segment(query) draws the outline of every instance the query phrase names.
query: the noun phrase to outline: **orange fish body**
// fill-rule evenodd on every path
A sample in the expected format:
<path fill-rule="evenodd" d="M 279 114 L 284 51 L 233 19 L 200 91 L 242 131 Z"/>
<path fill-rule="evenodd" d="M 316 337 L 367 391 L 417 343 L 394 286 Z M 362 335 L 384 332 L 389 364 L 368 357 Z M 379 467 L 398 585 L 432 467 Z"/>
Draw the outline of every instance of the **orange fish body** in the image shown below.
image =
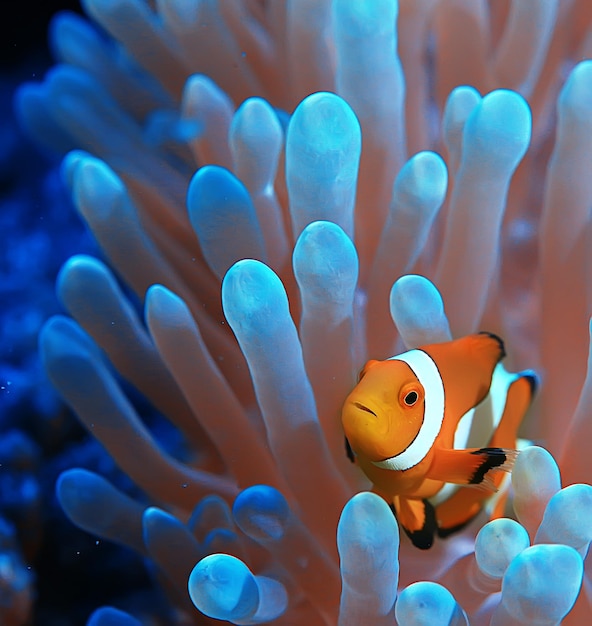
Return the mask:
<path fill-rule="evenodd" d="M 453 341 L 425 346 L 382 361 L 369 361 L 362 370 L 359 381 L 344 403 L 342 420 L 349 452 L 373 484 L 373 490 L 388 502 L 405 531 L 418 548 L 430 548 L 435 533 L 446 536 L 472 519 L 503 481 L 504 473 L 511 469 L 517 454 L 515 449 L 517 430 L 531 401 L 536 382 L 535 374 L 529 371 L 516 374 L 506 372 L 500 362 L 505 354 L 502 340 L 490 333 L 479 333 Z"/>

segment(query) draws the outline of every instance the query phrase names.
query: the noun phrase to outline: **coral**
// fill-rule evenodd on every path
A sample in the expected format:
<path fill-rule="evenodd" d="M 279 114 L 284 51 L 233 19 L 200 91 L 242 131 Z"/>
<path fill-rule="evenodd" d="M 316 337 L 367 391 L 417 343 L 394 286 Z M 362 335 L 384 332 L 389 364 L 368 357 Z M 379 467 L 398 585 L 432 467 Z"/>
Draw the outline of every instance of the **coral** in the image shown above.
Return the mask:
<path fill-rule="evenodd" d="M 94 472 L 70 468 L 58 481 L 57 494 L 65 513 L 82 529 L 127 546 L 153 561 L 176 610 L 167 623 L 206 623 L 212 617 L 239 624 L 260 623 L 284 614 L 291 623 L 387 624 L 466 624 L 560 623 L 587 624 L 591 614 L 584 560 L 589 545 L 589 396 L 591 387 L 587 327 L 591 307 L 587 277 L 592 143 L 590 139 L 592 64 L 590 56 L 592 12 L 584 0 L 503 3 L 468 0 L 287 1 L 85 0 L 85 11 L 103 29 L 68 13 L 55 19 L 50 37 L 59 63 L 40 84 L 24 85 L 16 101 L 23 126 L 45 146 L 67 154 L 61 171 L 79 212 L 93 232 L 105 258 L 77 255 L 65 263 L 57 279 L 58 296 L 70 315 L 50 318 L 40 335 L 42 361 L 53 384 L 119 466 L 146 495 L 146 502 L 131 498 Z M 387 505 L 374 495 L 346 459 L 339 419 L 340 407 L 366 357 L 386 358 L 397 350 L 458 336 L 483 328 L 505 337 L 512 369 L 532 367 L 543 373 L 543 388 L 522 434 L 545 447 L 529 446 L 519 455 L 513 475 L 515 521 L 479 518 L 468 529 L 419 556 L 402 536 Z M 166 451 L 124 392 L 121 380 L 128 381 L 176 426 L 186 446 Z M 135 624 L 133 617 L 107 607 L 93 614 L 90 624 Z M 150 622 L 149 606 L 139 620 Z"/>

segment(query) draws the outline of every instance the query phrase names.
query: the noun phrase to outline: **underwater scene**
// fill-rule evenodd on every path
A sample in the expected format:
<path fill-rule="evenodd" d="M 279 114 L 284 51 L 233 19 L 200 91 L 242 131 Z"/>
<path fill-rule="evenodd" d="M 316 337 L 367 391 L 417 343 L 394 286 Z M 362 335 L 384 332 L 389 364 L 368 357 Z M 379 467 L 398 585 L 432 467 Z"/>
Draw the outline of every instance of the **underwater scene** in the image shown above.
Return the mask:
<path fill-rule="evenodd" d="M 2 28 L 0 148 L 0 626 L 189 626 L 205 624 L 312 626 L 586 626 L 592 623 L 592 567 L 587 557 L 592 534 L 592 351 L 592 5 L 586 0 L 53 0 L 37 8 L 22 2 Z"/>

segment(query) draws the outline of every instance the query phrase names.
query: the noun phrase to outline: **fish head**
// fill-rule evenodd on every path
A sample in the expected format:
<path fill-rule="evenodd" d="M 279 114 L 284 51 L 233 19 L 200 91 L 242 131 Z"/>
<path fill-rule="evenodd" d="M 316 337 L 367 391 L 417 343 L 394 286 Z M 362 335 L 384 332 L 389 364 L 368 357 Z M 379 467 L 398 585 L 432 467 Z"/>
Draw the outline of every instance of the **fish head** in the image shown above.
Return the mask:
<path fill-rule="evenodd" d="M 353 451 L 372 462 L 377 462 L 397 455 L 408 447 L 417 435 L 424 419 L 425 390 L 409 366 L 404 362 L 395 360 L 379 361 L 372 360 L 367 362 L 360 374 L 359 382 L 346 399 L 342 411 L 342 422 L 345 434 Z"/>

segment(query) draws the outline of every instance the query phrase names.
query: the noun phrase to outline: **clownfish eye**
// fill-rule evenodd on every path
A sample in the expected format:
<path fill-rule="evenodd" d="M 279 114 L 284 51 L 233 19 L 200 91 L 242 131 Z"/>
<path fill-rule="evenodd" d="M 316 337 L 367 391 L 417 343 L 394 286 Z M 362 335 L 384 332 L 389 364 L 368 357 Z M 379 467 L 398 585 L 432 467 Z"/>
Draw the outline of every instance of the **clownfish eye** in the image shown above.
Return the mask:
<path fill-rule="evenodd" d="M 403 400 L 406 406 L 410 407 L 415 405 L 419 397 L 418 393 L 415 391 L 410 391 L 405 395 Z"/>

